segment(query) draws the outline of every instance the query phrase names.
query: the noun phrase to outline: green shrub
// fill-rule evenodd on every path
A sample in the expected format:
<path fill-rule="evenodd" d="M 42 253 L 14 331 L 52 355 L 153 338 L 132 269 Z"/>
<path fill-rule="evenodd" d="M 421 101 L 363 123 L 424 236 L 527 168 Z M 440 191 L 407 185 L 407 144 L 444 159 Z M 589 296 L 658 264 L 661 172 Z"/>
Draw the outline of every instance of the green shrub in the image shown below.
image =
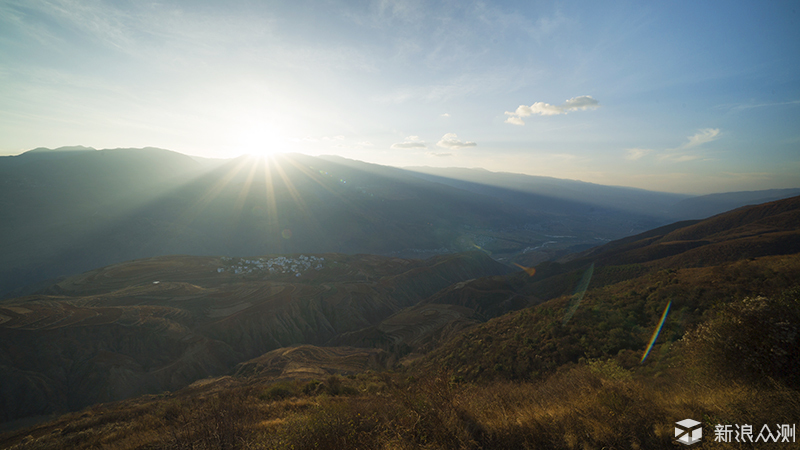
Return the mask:
<path fill-rule="evenodd" d="M 594 359 L 588 361 L 587 364 L 591 372 L 603 378 L 611 380 L 630 380 L 632 376 L 631 372 L 620 366 L 618 362 L 612 359 L 602 360 Z"/>

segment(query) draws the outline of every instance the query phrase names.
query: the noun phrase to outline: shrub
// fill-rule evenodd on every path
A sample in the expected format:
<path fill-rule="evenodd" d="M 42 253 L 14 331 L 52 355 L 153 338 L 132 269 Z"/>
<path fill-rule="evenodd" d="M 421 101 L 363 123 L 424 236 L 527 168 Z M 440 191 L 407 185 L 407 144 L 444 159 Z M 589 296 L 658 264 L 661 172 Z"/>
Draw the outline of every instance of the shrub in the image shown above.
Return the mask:
<path fill-rule="evenodd" d="M 800 291 L 796 288 L 785 292 L 776 299 L 761 297 L 749 298 L 721 307 L 715 316 L 685 336 L 695 365 L 700 369 L 703 376 L 737 378 L 743 381 L 756 382 L 772 379 L 781 381 L 794 388 L 800 387 L 800 346 Z"/>

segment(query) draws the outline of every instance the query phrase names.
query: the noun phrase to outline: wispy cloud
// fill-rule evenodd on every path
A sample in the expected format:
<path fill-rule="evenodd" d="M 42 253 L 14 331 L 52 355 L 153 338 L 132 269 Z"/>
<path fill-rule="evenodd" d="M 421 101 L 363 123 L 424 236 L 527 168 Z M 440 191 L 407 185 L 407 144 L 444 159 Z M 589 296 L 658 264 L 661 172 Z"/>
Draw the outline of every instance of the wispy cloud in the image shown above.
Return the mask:
<path fill-rule="evenodd" d="M 569 112 L 583 110 L 595 109 L 599 107 L 599 102 L 589 95 L 585 95 L 572 98 L 567 100 L 562 105 L 554 105 L 542 102 L 537 102 L 529 106 L 525 105 L 521 105 L 513 112 L 506 111 L 505 114 L 511 116 L 504 122 L 516 125 L 524 125 L 523 117 L 527 117 L 536 114 L 544 116 L 567 114 Z"/>
<path fill-rule="evenodd" d="M 769 108 L 783 106 L 795 106 L 800 105 L 800 100 L 789 100 L 791 101 L 777 102 L 762 103 L 736 104 L 725 104 L 716 106 L 716 108 L 723 109 L 728 109 L 731 111 L 741 111 L 750 109 L 761 108 Z"/>
<path fill-rule="evenodd" d="M 484 68 L 480 71 L 460 74 L 454 77 L 421 84 L 400 86 L 374 96 L 373 100 L 381 103 L 400 104 L 413 101 L 420 101 L 428 103 L 436 103 L 445 102 L 453 99 L 468 98 L 478 95 L 486 95 L 494 92 L 499 95 L 520 85 L 519 79 L 524 71 L 515 68 L 501 67 L 499 68 Z"/>
<path fill-rule="evenodd" d="M 658 155 L 658 161 L 675 162 L 677 163 L 681 162 L 685 162 L 694 160 L 702 158 L 699 154 L 683 153 L 672 153 L 666 152 Z"/>
<path fill-rule="evenodd" d="M 424 141 L 419 138 L 419 136 L 409 136 L 405 138 L 404 142 L 392 144 L 391 147 L 393 149 L 405 149 L 424 148 L 428 148 Z"/>
<path fill-rule="evenodd" d="M 437 141 L 437 146 L 450 149 L 454 149 L 466 147 L 472 147 L 477 146 L 477 142 L 467 141 L 460 141 L 455 133 L 446 133 L 438 143 Z"/>
<path fill-rule="evenodd" d="M 433 157 L 451 157 L 456 155 L 453 153 L 447 153 L 441 152 L 443 153 L 432 152 L 428 152 L 427 155 Z"/>
<path fill-rule="evenodd" d="M 444 113 L 440 115 L 442 116 L 440 117 L 446 117 L 444 118 L 450 117 L 450 114 L 448 113 Z"/>
<path fill-rule="evenodd" d="M 626 150 L 627 154 L 624 158 L 633 161 L 641 159 L 644 156 L 653 152 L 654 151 L 650 149 L 632 148 Z"/>
<path fill-rule="evenodd" d="M 688 141 L 679 148 L 684 149 L 695 147 L 715 140 L 719 137 L 720 129 L 705 128 L 700 130 L 694 135 L 688 137 Z"/>
<path fill-rule="evenodd" d="M 659 161 L 675 162 L 677 163 L 691 161 L 703 158 L 703 155 L 695 151 L 689 151 L 719 138 L 720 134 L 720 129 L 705 128 L 700 130 L 693 135 L 687 137 L 687 142 L 676 148 L 666 150 L 658 156 Z"/>
<path fill-rule="evenodd" d="M 677 147 L 656 151 L 651 149 L 637 148 L 626 149 L 625 159 L 632 161 L 637 161 L 648 155 L 654 154 L 657 161 L 678 163 L 696 160 L 700 159 L 707 160 L 699 149 L 703 145 L 716 140 L 720 137 L 721 133 L 720 129 L 716 128 L 707 128 L 699 130 L 693 135 L 687 137 L 685 142 Z"/>

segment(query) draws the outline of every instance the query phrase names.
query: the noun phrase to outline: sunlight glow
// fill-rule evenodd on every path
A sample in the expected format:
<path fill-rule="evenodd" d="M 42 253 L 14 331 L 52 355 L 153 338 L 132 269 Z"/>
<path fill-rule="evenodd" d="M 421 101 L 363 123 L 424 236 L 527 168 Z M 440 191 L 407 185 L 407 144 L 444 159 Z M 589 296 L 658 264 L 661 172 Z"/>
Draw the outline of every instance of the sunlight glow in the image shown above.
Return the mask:
<path fill-rule="evenodd" d="M 562 326 L 567 323 L 575 313 L 581 302 L 587 290 L 593 274 L 594 266 L 593 262 L 588 269 L 584 273 L 573 294 L 562 322 Z"/>
<path fill-rule="evenodd" d="M 281 153 L 288 152 L 288 141 L 271 124 L 261 122 L 252 124 L 238 131 L 235 135 L 234 143 L 236 143 L 237 153 L 266 157 Z"/>

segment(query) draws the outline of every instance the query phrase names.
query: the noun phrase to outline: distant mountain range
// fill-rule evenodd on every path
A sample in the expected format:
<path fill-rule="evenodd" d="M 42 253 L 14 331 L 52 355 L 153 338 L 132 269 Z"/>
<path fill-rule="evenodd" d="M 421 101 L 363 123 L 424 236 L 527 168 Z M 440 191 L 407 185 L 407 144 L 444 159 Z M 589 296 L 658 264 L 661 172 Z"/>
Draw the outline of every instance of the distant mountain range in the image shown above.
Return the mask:
<path fill-rule="evenodd" d="M 740 207 L 759 204 L 800 195 L 800 188 L 733 192 L 695 196 L 665 193 L 625 187 L 601 185 L 579 181 L 521 174 L 492 172 L 480 169 L 416 167 L 405 167 L 423 178 L 478 193 L 513 199 L 525 203 L 535 199 L 553 210 L 579 204 L 605 208 L 663 218 L 673 221 L 691 219 L 702 219 Z"/>
<path fill-rule="evenodd" d="M 532 265 L 665 224 L 680 218 L 696 218 L 700 211 L 740 206 L 757 200 L 792 194 L 791 190 L 695 197 L 547 178 L 473 170 L 416 168 L 412 171 L 332 157 L 313 157 L 296 154 L 282 155 L 268 161 L 245 157 L 229 160 L 203 160 L 157 148 L 96 150 L 85 147 L 65 147 L 53 150 L 40 148 L 15 156 L 0 158 L 0 298 L 35 292 L 58 278 L 132 259 L 175 254 L 244 256 L 273 253 L 365 253 L 407 257 L 423 257 L 480 248 L 502 261 Z"/>

